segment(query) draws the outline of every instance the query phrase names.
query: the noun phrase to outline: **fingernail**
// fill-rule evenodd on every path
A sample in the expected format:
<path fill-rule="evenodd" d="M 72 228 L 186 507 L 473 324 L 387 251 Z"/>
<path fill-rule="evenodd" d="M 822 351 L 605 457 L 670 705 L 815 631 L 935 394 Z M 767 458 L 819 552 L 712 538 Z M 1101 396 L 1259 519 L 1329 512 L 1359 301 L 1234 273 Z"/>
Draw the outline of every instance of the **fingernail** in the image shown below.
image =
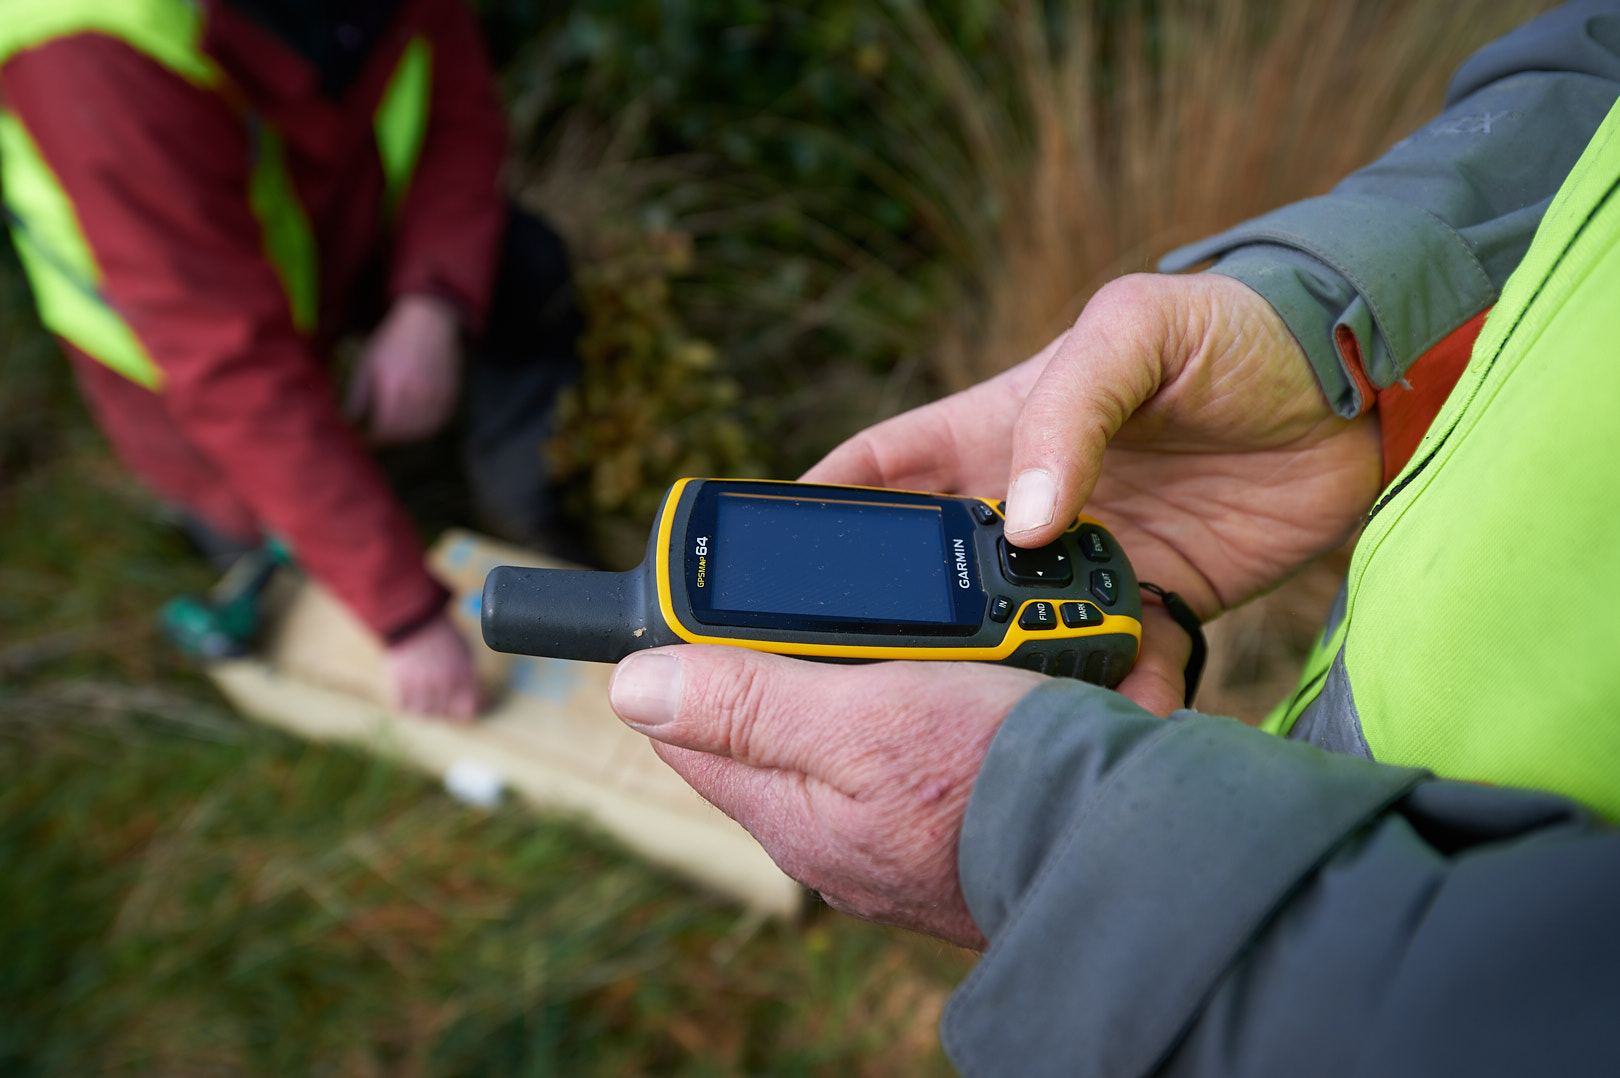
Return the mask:
<path fill-rule="evenodd" d="M 626 722 L 643 726 L 659 725 L 674 719 L 679 701 L 681 670 L 679 660 L 669 655 L 651 652 L 633 654 L 619 663 L 610 684 L 610 702 L 616 713 Z"/>
<path fill-rule="evenodd" d="M 1020 473 L 1013 483 L 1008 495 L 1005 517 L 1005 533 L 1016 534 L 1047 525 L 1052 521 L 1055 513 L 1057 490 L 1055 481 L 1051 474 L 1043 470 L 1031 469 Z"/>

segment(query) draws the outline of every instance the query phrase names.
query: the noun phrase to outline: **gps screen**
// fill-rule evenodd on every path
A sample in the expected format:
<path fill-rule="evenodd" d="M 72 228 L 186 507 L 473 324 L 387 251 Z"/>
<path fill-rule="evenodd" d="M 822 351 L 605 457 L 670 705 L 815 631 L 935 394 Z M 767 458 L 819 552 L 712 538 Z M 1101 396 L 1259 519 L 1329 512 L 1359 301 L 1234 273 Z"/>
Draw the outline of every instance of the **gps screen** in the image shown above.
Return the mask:
<path fill-rule="evenodd" d="M 793 615 L 844 620 L 950 624 L 956 619 L 952 562 L 942 510 L 939 506 L 872 501 L 813 500 L 770 495 L 724 493 L 717 499 L 713 535 L 709 546 L 708 603 L 716 611 Z"/>

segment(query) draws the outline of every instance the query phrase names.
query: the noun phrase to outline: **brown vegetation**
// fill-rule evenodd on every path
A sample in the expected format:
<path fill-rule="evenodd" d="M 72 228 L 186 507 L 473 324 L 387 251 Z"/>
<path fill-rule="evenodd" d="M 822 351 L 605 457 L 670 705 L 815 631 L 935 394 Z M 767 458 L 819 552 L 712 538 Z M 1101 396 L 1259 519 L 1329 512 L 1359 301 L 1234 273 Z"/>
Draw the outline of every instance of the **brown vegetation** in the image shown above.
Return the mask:
<path fill-rule="evenodd" d="M 1000 20 L 990 55 L 965 57 L 920 5 L 900 5 L 895 16 L 896 52 L 921 66 L 887 75 L 879 107 L 897 134 L 891 179 L 903 184 L 958 267 L 927 354 L 938 381 L 949 390 L 972 384 L 1032 355 L 1068 325 L 1098 287 L 1123 273 L 1150 269 L 1164 252 L 1282 204 L 1325 192 L 1351 170 L 1370 161 L 1438 112 L 1451 76 L 1467 55 L 1547 5 L 1536 0 L 1414 4 L 1382 0 L 1364 4 L 1172 0 L 1151 26 L 1138 14 L 1107 22 L 1092 5 L 1071 5 L 1054 22 L 1034 0 L 1013 0 Z M 1212 654 L 1200 707 L 1256 720 L 1290 688 L 1298 658 L 1316 632 L 1349 555 L 1341 551 L 1265 598 L 1226 616 L 1210 628 Z M 911 81 L 933 79 L 949 93 L 950 123 L 915 111 Z"/>

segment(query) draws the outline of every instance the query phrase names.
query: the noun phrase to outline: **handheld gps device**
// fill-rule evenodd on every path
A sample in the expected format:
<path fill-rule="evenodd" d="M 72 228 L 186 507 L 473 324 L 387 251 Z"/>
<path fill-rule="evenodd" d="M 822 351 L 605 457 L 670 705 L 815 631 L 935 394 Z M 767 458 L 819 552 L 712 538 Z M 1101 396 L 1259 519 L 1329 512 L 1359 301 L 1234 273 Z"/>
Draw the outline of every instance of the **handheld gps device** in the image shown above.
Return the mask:
<path fill-rule="evenodd" d="M 641 567 L 621 573 L 502 566 L 488 574 L 482 598 L 483 639 L 497 651 L 614 663 L 634 650 L 676 643 L 720 643 L 821 660 L 962 659 L 1004 663 L 1110 686 L 1119 683 L 1135 662 L 1141 634 L 1141 596 L 1133 570 L 1113 537 L 1096 521 L 1080 516 L 1054 544 L 1025 550 L 1005 541 L 1000 503 L 965 497 L 776 481 L 682 479 L 673 486 L 662 505 Z"/>

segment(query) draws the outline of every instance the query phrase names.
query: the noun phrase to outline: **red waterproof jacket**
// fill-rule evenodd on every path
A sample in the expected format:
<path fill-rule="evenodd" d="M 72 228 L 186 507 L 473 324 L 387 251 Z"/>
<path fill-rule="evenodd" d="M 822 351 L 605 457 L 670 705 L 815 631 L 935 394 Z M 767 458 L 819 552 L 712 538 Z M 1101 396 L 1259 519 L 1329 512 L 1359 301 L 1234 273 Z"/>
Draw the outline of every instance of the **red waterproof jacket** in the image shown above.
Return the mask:
<path fill-rule="evenodd" d="M 415 531 L 339 410 L 324 364 L 332 339 L 359 316 L 365 281 L 377 280 L 385 302 L 408 293 L 432 293 L 453 303 L 476 332 L 489 300 L 505 204 L 496 184 L 505 147 L 503 116 L 475 23 L 461 0 L 348 0 L 299 23 L 305 4 L 207 0 L 200 46 L 226 76 L 217 89 L 201 88 L 116 37 L 97 32 L 64 35 L 12 55 L 0 70 L 0 105 L 22 124 L 68 197 L 102 274 L 101 289 L 163 374 L 157 392 L 136 385 L 71 348 L 94 413 L 122 457 L 152 486 L 224 532 L 247 537 L 262 529 L 286 538 L 301 563 L 385 640 L 405 636 L 440 611 L 447 592 L 425 571 Z M 283 144 L 287 171 L 318 245 L 319 325 L 306 334 L 297 330 L 249 198 L 256 124 L 273 128 Z M 379 101 L 407 43 L 425 37 L 432 55 L 430 116 L 415 173 L 398 207 L 389 207 L 373 124 Z M 334 9 L 354 20 L 333 26 Z"/>

